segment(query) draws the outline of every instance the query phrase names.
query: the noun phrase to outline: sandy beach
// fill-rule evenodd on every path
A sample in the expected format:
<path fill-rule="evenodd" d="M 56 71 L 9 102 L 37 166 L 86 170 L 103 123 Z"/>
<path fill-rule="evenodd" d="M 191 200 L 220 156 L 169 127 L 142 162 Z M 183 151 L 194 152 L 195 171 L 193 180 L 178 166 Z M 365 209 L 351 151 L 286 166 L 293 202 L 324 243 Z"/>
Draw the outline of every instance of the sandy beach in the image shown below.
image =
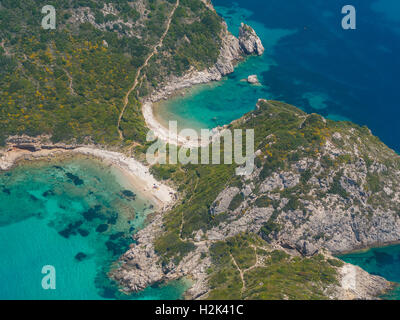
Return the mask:
<path fill-rule="evenodd" d="M 193 140 L 178 134 L 177 135 L 173 135 L 169 133 L 169 129 L 164 126 L 158 121 L 154 115 L 153 110 L 153 102 L 147 101 L 143 103 L 142 109 L 144 118 L 146 122 L 147 127 L 153 132 L 155 136 L 165 142 L 176 145 L 183 146 L 189 148 L 196 148 L 204 145 L 198 140 Z"/>
<path fill-rule="evenodd" d="M 217 140 L 225 129 L 226 126 L 222 127 L 217 127 L 211 130 L 208 139 L 202 140 L 200 135 L 198 139 L 191 139 L 180 134 L 179 130 L 177 134 L 170 134 L 169 128 L 167 128 L 156 119 L 153 112 L 153 103 L 150 101 L 145 101 L 142 106 L 142 110 L 147 127 L 152 131 L 157 138 L 167 143 L 184 147 L 190 149 L 208 146 L 211 142 Z"/>
<path fill-rule="evenodd" d="M 127 157 L 121 153 L 103 150 L 90 147 L 80 147 L 69 150 L 59 148 L 51 149 L 44 149 L 33 152 L 16 148 L 13 148 L 0 154 L 0 170 L 10 170 L 18 161 L 27 160 L 38 160 L 46 158 L 55 158 L 60 155 L 68 153 L 90 156 L 100 159 L 116 167 L 128 180 L 135 190 L 139 192 L 154 203 L 158 209 L 162 209 L 174 203 L 176 196 L 176 191 L 168 186 L 157 181 L 150 172 L 149 168 L 145 166 L 133 158 Z"/>

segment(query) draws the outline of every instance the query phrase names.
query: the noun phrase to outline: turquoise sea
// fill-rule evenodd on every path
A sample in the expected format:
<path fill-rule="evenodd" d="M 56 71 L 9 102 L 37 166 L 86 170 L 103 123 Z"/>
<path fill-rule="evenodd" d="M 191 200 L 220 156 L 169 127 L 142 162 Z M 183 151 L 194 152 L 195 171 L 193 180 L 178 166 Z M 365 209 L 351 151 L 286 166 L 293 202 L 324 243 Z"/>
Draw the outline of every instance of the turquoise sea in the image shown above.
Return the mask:
<path fill-rule="evenodd" d="M 153 205 L 131 187 L 119 171 L 96 160 L 83 158 L 73 158 L 50 162 L 40 162 L 21 165 L 11 171 L 0 173 L 0 299 L 180 299 L 186 287 L 184 282 L 175 282 L 167 286 L 151 288 L 138 295 L 128 296 L 121 294 L 116 286 L 107 276 L 113 262 L 133 244 L 131 234 L 143 226 L 146 215 L 153 211 Z M 47 265 L 55 266 L 56 274 L 56 290 L 44 290 L 41 284 L 43 276 L 42 268 Z"/>

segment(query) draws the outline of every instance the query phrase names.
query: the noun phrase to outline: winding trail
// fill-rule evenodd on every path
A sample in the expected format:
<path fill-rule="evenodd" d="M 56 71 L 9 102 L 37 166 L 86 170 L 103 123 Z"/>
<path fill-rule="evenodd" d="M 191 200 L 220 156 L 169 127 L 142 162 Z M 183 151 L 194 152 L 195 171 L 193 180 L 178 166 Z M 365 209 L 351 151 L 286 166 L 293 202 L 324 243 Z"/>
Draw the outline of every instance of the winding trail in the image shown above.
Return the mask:
<path fill-rule="evenodd" d="M 5 46 L 5 40 L 2 40 L 0 43 L 0 45 L 3 49 L 5 53 L 6 56 L 9 56 L 10 55 L 6 47 Z"/>
<path fill-rule="evenodd" d="M 124 101 L 124 105 L 122 110 L 119 116 L 117 128 L 121 140 L 125 139 L 124 138 L 123 133 L 120 126 L 124 114 L 126 109 L 129 102 L 129 98 L 130 94 L 134 91 L 137 86 L 139 82 L 139 78 L 143 69 L 147 66 L 150 60 L 157 52 L 158 48 L 162 47 L 164 39 L 168 33 L 174 14 L 180 3 L 180 0 L 177 0 L 171 12 L 168 17 L 167 26 L 158 43 L 154 47 L 152 51 L 146 59 L 143 65 L 138 68 L 133 84 L 125 96 Z"/>
<path fill-rule="evenodd" d="M 232 254 L 233 253 L 229 253 L 233 263 L 237 269 L 240 275 L 240 277 L 242 282 L 241 295 L 241 299 L 243 296 L 243 292 L 245 291 L 246 287 L 245 281 L 244 278 L 244 274 L 243 272 L 237 263 Z"/>
<path fill-rule="evenodd" d="M 66 74 L 69 80 L 69 89 L 71 93 L 71 94 L 76 96 L 77 95 L 73 87 L 73 79 L 70 73 L 65 69 L 62 70 L 66 73 Z"/>

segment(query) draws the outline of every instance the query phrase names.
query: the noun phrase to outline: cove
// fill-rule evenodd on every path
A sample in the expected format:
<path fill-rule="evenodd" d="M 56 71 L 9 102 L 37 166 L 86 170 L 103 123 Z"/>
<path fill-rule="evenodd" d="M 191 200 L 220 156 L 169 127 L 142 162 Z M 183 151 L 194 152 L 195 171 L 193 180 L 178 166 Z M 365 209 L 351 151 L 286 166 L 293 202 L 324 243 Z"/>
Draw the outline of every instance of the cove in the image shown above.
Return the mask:
<path fill-rule="evenodd" d="M 40 161 L 22 164 L 9 171 L 0 173 L 0 261 L 0 299 L 147 299 L 179 299 L 187 288 L 185 281 L 178 281 L 167 285 L 150 288 L 139 294 L 128 296 L 120 293 L 115 283 L 106 276 L 115 262 L 133 243 L 132 234 L 144 225 L 147 214 L 154 211 L 154 205 L 135 190 L 118 170 L 97 160 L 83 157 L 70 157 L 49 162 Z M 45 265 L 53 265 L 56 270 L 56 290 L 44 290 L 40 284 L 44 275 L 40 272 Z"/>
<path fill-rule="evenodd" d="M 309 113 L 315 112 L 333 120 L 350 120 L 360 125 L 366 125 L 391 148 L 400 151 L 400 132 L 397 128 L 400 110 L 397 106 L 400 98 L 397 82 L 393 81 L 400 72 L 400 64 L 398 58 L 400 51 L 400 22 L 398 15 L 400 5 L 399 1 L 383 0 L 354 0 L 351 4 L 357 9 L 357 30 L 343 30 L 341 26 L 342 15 L 341 10 L 347 2 L 319 0 L 307 2 L 297 0 L 279 1 L 239 0 L 234 2 L 226 0 L 213 0 L 217 12 L 227 21 L 230 32 L 237 35 L 241 21 L 245 22 L 254 28 L 264 44 L 266 51 L 262 57 L 253 57 L 241 63 L 233 73 L 220 82 L 196 87 L 187 91 L 184 97 L 178 96 L 156 107 L 159 121 L 164 124 L 171 120 L 177 120 L 181 128 L 210 128 L 220 125 L 227 124 L 254 109 L 256 103 L 259 98 L 275 99 L 292 104 Z M 240 81 L 252 74 L 257 74 L 262 86 L 253 86 Z"/>

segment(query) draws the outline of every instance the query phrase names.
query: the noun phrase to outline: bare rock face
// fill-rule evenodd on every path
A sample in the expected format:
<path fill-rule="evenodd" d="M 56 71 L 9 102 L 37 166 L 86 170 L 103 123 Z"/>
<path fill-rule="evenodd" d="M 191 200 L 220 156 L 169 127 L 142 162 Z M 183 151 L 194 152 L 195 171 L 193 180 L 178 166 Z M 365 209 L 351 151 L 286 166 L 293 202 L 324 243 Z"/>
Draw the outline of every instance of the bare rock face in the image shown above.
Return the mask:
<path fill-rule="evenodd" d="M 68 144 L 62 143 L 52 143 L 50 135 L 43 135 L 35 137 L 31 137 L 26 135 L 16 136 L 11 136 L 7 138 L 6 143 L 8 148 L 16 148 L 33 152 L 35 151 L 39 151 L 43 149 L 58 149 L 56 148 L 70 150 L 74 149 L 80 145 L 73 142 Z"/>
<path fill-rule="evenodd" d="M 254 54 L 261 55 L 263 54 L 265 50 L 263 45 L 260 39 L 257 35 L 253 28 L 243 23 L 242 22 L 239 32 L 239 44 L 244 53 L 249 55 Z"/>
<path fill-rule="evenodd" d="M 156 235 L 160 228 L 161 222 L 160 217 L 158 219 L 136 234 L 135 238 L 141 241 L 136 246 L 132 248 L 121 257 L 121 267 L 111 272 L 111 277 L 113 278 L 121 284 L 126 292 L 139 291 L 145 289 L 148 285 L 165 279 L 166 276 L 158 262 L 159 258 L 155 253 L 153 242 Z"/>
<path fill-rule="evenodd" d="M 369 274 L 365 271 L 358 267 L 350 264 L 346 264 L 339 269 L 339 284 L 333 297 L 331 298 L 342 300 L 352 300 L 356 299 L 369 300 L 375 300 L 378 296 L 383 294 L 392 288 L 393 284 L 381 277 Z"/>
<path fill-rule="evenodd" d="M 239 44 L 239 40 L 228 31 L 226 23 L 224 21 L 223 25 L 224 25 L 223 29 L 222 44 L 219 57 L 216 64 L 214 68 L 216 68 L 221 75 L 224 76 L 233 72 L 234 70 L 234 66 L 238 61 L 242 59 L 242 52 Z"/>
<path fill-rule="evenodd" d="M 248 83 L 253 84 L 259 84 L 259 81 L 257 75 L 250 75 L 249 77 L 248 75 L 247 81 Z"/>
<path fill-rule="evenodd" d="M 219 214 L 227 211 L 232 200 L 240 191 L 240 189 L 235 187 L 225 189 L 217 198 L 213 204 L 210 209 L 212 215 L 217 215 Z"/>

